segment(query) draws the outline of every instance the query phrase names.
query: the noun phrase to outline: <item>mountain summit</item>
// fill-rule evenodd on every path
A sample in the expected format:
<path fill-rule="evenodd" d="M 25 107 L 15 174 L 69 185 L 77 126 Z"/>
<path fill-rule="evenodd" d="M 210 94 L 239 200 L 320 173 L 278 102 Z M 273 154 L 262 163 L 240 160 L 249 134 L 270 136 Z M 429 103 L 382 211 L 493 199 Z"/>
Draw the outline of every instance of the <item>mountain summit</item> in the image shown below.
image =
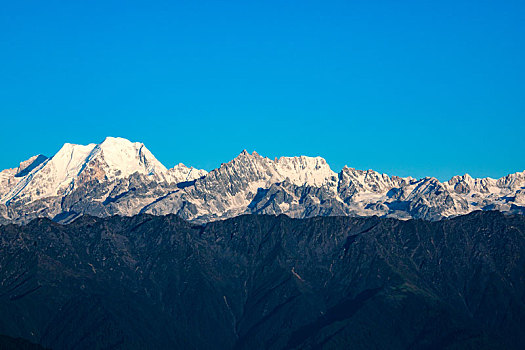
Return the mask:
<path fill-rule="evenodd" d="M 418 179 L 381 174 L 372 170 L 366 171 L 345 167 L 338 173 L 334 172 L 322 157 L 283 157 L 272 160 L 255 152 L 251 154 L 245 150 L 232 160 L 209 172 L 180 164 L 169 170 L 142 144 L 122 138 L 109 137 L 99 144 L 79 145 L 67 143 L 51 158 L 39 155 L 20 163 L 19 168 L 0 171 L 0 222 L 25 222 L 36 217 L 48 217 L 60 222 L 68 222 L 83 214 L 102 216 L 148 213 L 156 215 L 176 214 L 185 219 L 197 222 L 206 222 L 248 213 L 263 214 L 284 214 L 293 217 L 332 216 L 377 216 L 434 220 L 468 213 L 477 210 L 495 210 L 525 214 L 525 172 L 520 172 L 497 179 L 485 178 L 476 180 L 469 175 L 457 176 L 443 183 L 432 177 Z"/>

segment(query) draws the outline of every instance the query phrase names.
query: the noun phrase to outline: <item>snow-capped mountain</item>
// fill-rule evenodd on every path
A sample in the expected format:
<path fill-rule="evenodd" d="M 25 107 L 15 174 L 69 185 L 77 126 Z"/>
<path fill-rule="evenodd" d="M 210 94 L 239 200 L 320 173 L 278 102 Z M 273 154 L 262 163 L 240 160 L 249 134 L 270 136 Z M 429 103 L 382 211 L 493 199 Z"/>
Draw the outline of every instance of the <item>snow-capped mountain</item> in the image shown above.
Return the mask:
<path fill-rule="evenodd" d="M 101 144 L 78 145 L 66 143 L 54 156 L 48 159 L 42 156 L 35 156 L 21 163 L 17 170 L 9 169 L 2 171 L 0 179 L 0 191 L 3 215 L 9 219 L 24 220 L 39 216 L 54 217 L 69 217 L 68 213 L 72 211 L 72 217 L 88 212 L 97 215 L 136 214 L 140 208 L 142 201 L 152 201 L 174 189 L 179 182 L 190 181 L 206 174 L 206 171 L 186 167 L 182 163 L 169 170 L 161 164 L 142 143 L 132 142 L 122 138 L 107 137 Z M 111 196 L 134 191 L 145 186 L 153 189 L 147 193 L 141 193 L 131 200 L 134 203 L 126 205 L 122 202 L 118 209 L 113 208 Z"/>
<path fill-rule="evenodd" d="M 419 218 L 434 220 L 468 213 L 475 210 L 497 210 L 516 213 L 525 213 L 525 172 L 511 174 L 499 179 L 474 179 L 468 175 L 456 176 L 443 183 L 431 177 L 421 179 L 405 178 L 345 167 L 338 173 L 334 172 L 322 157 L 283 157 L 273 160 L 245 150 L 232 160 L 209 172 L 179 164 L 170 170 L 161 164 L 143 144 L 120 138 L 107 137 L 101 144 L 78 145 L 66 144 L 51 158 L 39 155 L 20 163 L 19 167 L 0 172 L 0 219 L 4 222 L 25 222 L 36 217 L 48 217 L 60 222 L 68 222 L 83 214 L 106 216 L 119 214 L 128 216 L 144 212 L 156 215 L 176 214 L 188 220 L 204 222 L 250 213 L 285 214 L 294 217 L 337 215 L 368 216 L 373 215 L 402 218 Z"/>

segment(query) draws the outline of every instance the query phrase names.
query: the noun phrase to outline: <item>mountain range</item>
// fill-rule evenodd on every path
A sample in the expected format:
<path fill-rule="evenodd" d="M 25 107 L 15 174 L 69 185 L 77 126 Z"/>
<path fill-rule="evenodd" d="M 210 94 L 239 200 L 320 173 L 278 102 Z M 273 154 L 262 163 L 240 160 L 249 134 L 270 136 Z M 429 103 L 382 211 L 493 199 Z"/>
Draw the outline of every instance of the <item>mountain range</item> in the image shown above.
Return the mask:
<path fill-rule="evenodd" d="M 101 218 L 85 215 L 66 225 L 46 219 L 36 219 L 25 225 L 0 225 L 0 349 L 37 349 L 37 344 L 50 349 L 424 349 L 523 349 L 525 331 L 525 216 L 479 211 L 466 215 L 437 221 L 407 220 L 373 217 L 324 217 L 293 219 L 283 215 L 246 215 L 196 226 L 174 215 L 156 216 L 141 214 L 130 217 L 116 216 Z"/>
<path fill-rule="evenodd" d="M 525 337 L 525 171 L 497 179 L 456 176 L 443 183 L 432 177 L 417 179 L 346 167 L 335 173 L 323 158 L 302 156 L 271 159 L 244 150 L 232 160 L 209 172 L 180 164 L 168 170 L 143 144 L 109 136 L 101 144 L 80 145 L 66 144 L 52 157 L 37 155 L 0 174 L 0 349 L 320 349 L 522 349 Z"/>
<path fill-rule="evenodd" d="M 478 210 L 497 210 L 509 213 L 525 214 L 525 171 L 507 175 L 499 179 L 485 178 L 473 178 L 468 175 L 456 176 L 443 183 L 432 177 L 421 178 L 390 176 L 371 170 L 359 170 L 345 166 L 340 172 L 334 172 L 322 157 L 283 157 L 273 160 L 257 154 L 243 151 L 234 159 L 209 172 L 180 164 L 168 170 L 143 144 L 121 138 L 108 137 L 101 144 L 78 145 L 66 144 L 52 157 L 37 155 L 20 163 L 19 167 L 0 171 L 0 223 L 18 222 L 25 223 L 37 217 L 45 217 L 65 224 L 85 214 L 100 217 L 116 215 L 131 216 L 141 213 L 157 215 L 173 214 L 198 224 L 245 214 L 285 214 L 294 218 L 305 218 L 317 216 L 377 216 L 404 219 L 419 218 L 427 220 L 438 220 L 465 214 Z"/>

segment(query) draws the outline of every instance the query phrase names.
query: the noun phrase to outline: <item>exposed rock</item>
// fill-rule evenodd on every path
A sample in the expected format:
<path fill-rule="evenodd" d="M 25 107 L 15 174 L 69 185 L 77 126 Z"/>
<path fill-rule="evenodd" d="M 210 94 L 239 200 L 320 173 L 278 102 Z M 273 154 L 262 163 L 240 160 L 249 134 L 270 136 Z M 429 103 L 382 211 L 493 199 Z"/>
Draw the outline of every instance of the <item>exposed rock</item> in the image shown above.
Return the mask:
<path fill-rule="evenodd" d="M 474 179 L 470 175 L 456 176 L 443 183 L 432 177 L 419 179 L 390 176 L 370 170 L 364 171 L 345 167 L 338 173 L 332 171 L 326 161 L 319 157 L 282 157 L 274 160 L 244 151 L 231 161 L 209 172 L 179 164 L 170 170 L 164 167 L 143 144 L 119 138 L 107 138 L 104 142 L 87 146 L 67 144 L 52 158 L 34 157 L 20 165 L 19 169 L 7 169 L 0 173 L 0 222 L 25 222 L 37 217 L 48 217 L 60 222 L 68 222 L 81 215 L 109 216 L 117 214 L 129 216 L 144 213 L 158 215 L 175 214 L 185 219 L 200 223 L 252 213 L 283 214 L 297 218 L 337 215 L 394 217 L 402 219 L 415 218 L 434 220 L 461 215 L 477 210 L 497 210 L 513 213 L 523 213 L 525 209 L 525 172 L 512 174 L 498 179 Z"/>

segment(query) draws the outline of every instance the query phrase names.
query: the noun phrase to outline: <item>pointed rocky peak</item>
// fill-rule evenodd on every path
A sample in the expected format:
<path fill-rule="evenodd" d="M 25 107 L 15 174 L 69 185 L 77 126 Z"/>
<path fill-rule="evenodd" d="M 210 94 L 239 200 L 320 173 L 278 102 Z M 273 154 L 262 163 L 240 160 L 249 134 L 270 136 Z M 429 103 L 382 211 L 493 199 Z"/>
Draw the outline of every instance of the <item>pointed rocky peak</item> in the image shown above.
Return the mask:
<path fill-rule="evenodd" d="M 333 180 L 334 184 L 337 180 L 337 176 L 330 168 L 324 159 L 320 157 L 309 157 L 305 156 L 295 157 L 282 157 L 276 160 L 272 160 L 267 157 L 263 157 L 254 151 L 252 154 L 245 150 L 230 162 L 221 164 L 220 168 L 213 170 L 205 177 L 206 181 L 218 181 L 222 184 L 229 184 L 226 189 L 233 194 L 237 193 L 243 189 L 247 189 L 255 193 L 258 187 L 263 187 L 286 180 L 298 186 L 306 185 L 320 187 Z"/>
<path fill-rule="evenodd" d="M 245 149 L 242 151 L 235 157 L 229 161 L 225 163 L 221 163 L 221 165 L 219 168 L 220 170 L 220 168 L 234 164 L 237 162 L 240 162 L 245 161 L 245 160 L 250 158 L 250 156 L 249 152 Z"/>
<path fill-rule="evenodd" d="M 220 168 L 215 170 L 223 168 L 240 168 L 237 170 L 253 170 L 265 168 L 269 166 L 273 166 L 273 161 L 267 158 L 262 157 L 254 151 L 251 155 L 246 149 L 233 159 L 227 163 L 223 163 Z"/>
<path fill-rule="evenodd" d="M 233 160 L 227 163 L 227 164 L 232 162 L 246 160 L 263 159 L 265 158 L 261 156 L 255 151 L 254 151 L 250 154 L 245 148 L 243 151 L 239 153 L 236 157 L 232 159 Z"/>
<path fill-rule="evenodd" d="M 234 158 L 234 159 L 246 157 L 250 157 L 250 156 L 249 152 L 245 149 L 241 151 L 238 156 Z"/>

